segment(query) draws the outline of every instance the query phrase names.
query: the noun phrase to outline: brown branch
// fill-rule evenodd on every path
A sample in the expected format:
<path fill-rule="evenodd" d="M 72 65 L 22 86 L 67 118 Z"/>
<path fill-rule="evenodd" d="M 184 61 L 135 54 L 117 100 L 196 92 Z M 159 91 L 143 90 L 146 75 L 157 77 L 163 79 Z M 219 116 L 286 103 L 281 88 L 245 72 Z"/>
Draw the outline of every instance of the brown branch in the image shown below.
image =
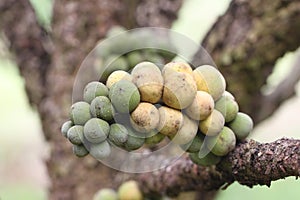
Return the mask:
<path fill-rule="evenodd" d="M 298 177 L 300 174 L 300 140 L 289 139 L 283 138 L 271 143 L 266 143 L 262 144 L 253 140 L 242 142 L 216 166 L 208 167 L 204 167 L 193 164 L 191 160 L 187 157 L 182 157 L 175 163 L 161 170 L 145 174 L 139 175 L 137 179 L 143 192 L 147 195 L 155 195 L 166 194 L 170 196 L 175 196 L 184 191 L 213 191 L 221 188 L 225 185 L 237 181 L 241 184 L 251 187 L 255 185 L 265 185 L 270 186 L 272 181 L 284 178 L 290 176 L 294 176 Z"/>

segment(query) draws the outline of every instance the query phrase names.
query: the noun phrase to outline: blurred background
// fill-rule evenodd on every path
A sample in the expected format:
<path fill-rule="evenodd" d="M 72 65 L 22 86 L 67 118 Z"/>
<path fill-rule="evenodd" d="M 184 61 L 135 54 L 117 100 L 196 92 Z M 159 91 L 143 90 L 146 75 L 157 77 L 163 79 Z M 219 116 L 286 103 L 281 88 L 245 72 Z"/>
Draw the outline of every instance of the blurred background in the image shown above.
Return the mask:
<path fill-rule="evenodd" d="M 35 108 L 30 106 L 27 99 L 24 87 L 24 81 L 20 75 L 13 58 L 8 52 L 4 45 L 5 41 L 1 40 L 0 45 L 0 123 L 0 199 L 3 200 L 43 200 L 47 199 L 47 188 L 50 184 L 48 178 L 46 168 L 43 161 L 48 157 L 47 145 L 43 137 L 40 120 Z M 205 35 L 220 14 L 224 13 L 230 2 L 229 0 L 186 0 L 183 5 L 179 13 L 179 18 L 173 25 L 172 29 L 184 34 L 193 40 L 198 43 Z M 250 137 L 261 142 L 269 142 L 282 137 L 287 137 L 300 138 L 299 118 L 300 102 L 299 92 L 296 96 L 288 100 L 278 109 L 274 115 L 261 123 L 256 128 Z M 300 195 L 299 187 L 300 183 L 293 178 L 286 178 L 288 179 L 273 182 L 271 187 L 261 186 L 255 186 L 253 189 L 234 183 L 224 191 L 220 191 L 217 200 L 230 200 L 240 199 L 242 194 L 243 200 L 258 199 L 270 199 L 274 200 L 286 198 L 293 199 Z M 263 92 L 267 92 L 271 90 L 288 74 L 292 66 L 296 64 L 297 53 L 289 53 L 277 62 L 274 72 L 269 78 L 267 84 L 264 88 Z M 51 21 L 51 16 L 52 4 L 50 0 L 31 0 L 39 20 L 47 29 Z M 300 86 L 296 89 L 300 92 Z"/>

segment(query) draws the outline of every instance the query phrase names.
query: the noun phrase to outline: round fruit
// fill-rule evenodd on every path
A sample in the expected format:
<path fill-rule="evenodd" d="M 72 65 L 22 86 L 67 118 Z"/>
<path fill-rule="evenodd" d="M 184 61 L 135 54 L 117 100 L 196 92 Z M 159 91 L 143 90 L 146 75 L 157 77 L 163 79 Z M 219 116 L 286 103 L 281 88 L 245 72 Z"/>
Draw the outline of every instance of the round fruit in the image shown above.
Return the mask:
<path fill-rule="evenodd" d="M 133 130 L 129 128 L 127 129 L 128 131 L 128 138 L 125 144 L 125 149 L 128 151 L 132 151 L 138 149 L 143 146 L 144 142 L 145 142 L 145 138 L 138 135 L 138 133 L 137 133 Z"/>
<path fill-rule="evenodd" d="M 226 127 L 224 127 L 220 133 L 216 136 L 209 138 L 208 142 L 207 140 L 207 145 L 208 149 L 210 149 L 212 153 L 218 156 L 224 156 L 226 155 L 235 148 L 236 142 L 236 138 L 234 133 L 230 128 Z"/>
<path fill-rule="evenodd" d="M 68 130 L 67 135 L 67 137 L 72 144 L 78 145 L 82 144 L 83 138 L 83 126 L 77 125 L 76 125 L 72 127 Z"/>
<path fill-rule="evenodd" d="M 202 146 L 204 141 L 203 134 L 201 134 L 196 135 L 192 141 L 184 145 L 181 145 L 182 149 L 186 151 L 187 152 L 193 153 L 198 152 L 199 152 Z"/>
<path fill-rule="evenodd" d="M 158 131 L 163 134 L 169 136 L 175 135 L 182 126 L 183 124 L 183 115 L 180 111 L 164 106 L 163 106 L 158 109 L 159 111 L 159 118 Z"/>
<path fill-rule="evenodd" d="M 131 180 L 123 183 L 122 184 L 119 188 L 118 191 L 118 196 L 119 200 L 143 200 L 143 195 L 140 190 L 136 181 Z"/>
<path fill-rule="evenodd" d="M 239 108 L 239 107 L 237 103 L 231 96 L 226 93 L 224 93 L 220 99 L 215 103 L 215 109 L 219 111 L 224 116 L 225 120 L 225 122 L 229 122 L 233 120 L 236 116 L 238 112 Z"/>
<path fill-rule="evenodd" d="M 127 128 L 120 124 L 115 123 L 110 126 L 109 136 L 109 140 L 117 146 L 119 146 L 119 147 L 124 145 L 128 138 L 128 133 Z"/>
<path fill-rule="evenodd" d="M 235 134 L 237 138 L 237 139 L 242 140 L 246 138 L 252 130 L 253 128 L 253 122 L 251 118 L 247 114 L 239 112 L 236 116 L 234 120 L 227 125 L 232 129 L 232 130 Z"/>
<path fill-rule="evenodd" d="M 61 130 L 62 135 L 67 138 L 67 133 L 68 131 L 73 125 L 72 121 L 68 120 L 70 121 L 67 121 L 62 125 Z"/>
<path fill-rule="evenodd" d="M 201 158 L 200 158 L 198 154 L 200 153 L 197 152 L 195 153 L 190 153 L 189 156 L 190 158 L 195 164 L 203 166 L 208 166 L 215 165 L 219 163 L 221 159 L 221 157 L 217 156 L 212 153 L 208 153 L 205 157 Z"/>
<path fill-rule="evenodd" d="M 153 104 L 141 102 L 131 114 L 131 116 L 130 121 L 132 126 L 136 131 L 144 133 L 147 133 L 153 130 L 158 126 L 159 120 L 159 114 L 158 110 Z"/>
<path fill-rule="evenodd" d="M 112 37 L 121 33 L 125 32 L 126 30 L 124 27 L 116 25 L 115 25 L 111 27 L 106 34 L 106 37 Z"/>
<path fill-rule="evenodd" d="M 112 190 L 114 189 L 106 188 L 104 188 L 100 190 L 94 195 L 93 200 L 118 200 L 118 196 L 116 192 L 117 191 Z"/>
<path fill-rule="evenodd" d="M 150 62 L 142 62 L 135 66 L 131 72 L 132 78 L 133 83 L 137 86 L 141 95 L 141 100 L 146 102 L 155 103 L 159 101 L 161 99 L 163 87 L 163 78 L 160 69 L 154 64 Z"/>
<path fill-rule="evenodd" d="M 90 108 L 92 116 L 96 118 L 97 117 L 102 119 L 106 121 L 110 121 L 113 119 L 114 113 L 114 109 L 108 97 L 104 96 L 98 96 L 100 97 L 96 97 L 91 103 Z"/>
<path fill-rule="evenodd" d="M 130 68 L 125 58 L 126 57 L 120 57 L 113 55 L 115 56 L 111 56 L 108 58 L 107 59 L 104 64 L 105 68 L 101 76 L 100 80 L 102 81 L 106 81 L 110 74 L 115 71 L 120 70 L 124 71 L 128 71 Z"/>
<path fill-rule="evenodd" d="M 151 137 L 147 137 L 145 140 L 145 143 L 151 145 L 157 144 L 161 142 L 165 137 L 166 136 L 162 134 L 158 132 L 158 133 L 155 134 L 150 136 Z"/>
<path fill-rule="evenodd" d="M 171 62 L 167 64 L 166 64 L 163 69 L 163 73 L 169 73 L 166 71 L 171 70 L 178 72 L 182 72 L 187 73 L 187 74 L 192 75 L 193 70 L 189 64 L 188 63 L 180 62 Z"/>
<path fill-rule="evenodd" d="M 214 136 L 218 134 L 221 131 L 224 126 L 225 122 L 225 120 L 223 116 L 219 111 L 215 110 L 213 110 L 211 114 L 204 120 L 199 122 L 199 127 L 202 133 L 209 136 Z"/>
<path fill-rule="evenodd" d="M 90 144 L 90 155 L 91 155 L 95 158 L 99 160 L 105 158 L 109 156 L 111 152 L 111 148 L 109 143 L 106 141 L 104 141 L 98 144 Z"/>
<path fill-rule="evenodd" d="M 109 92 L 109 96 L 113 105 L 118 112 L 123 113 L 128 113 L 132 111 L 137 107 L 140 102 L 140 95 L 138 89 L 132 82 L 125 80 L 120 80 L 119 82 L 115 83 Z"/>
<path fill-rule="evenodd" d="M 186 108 L 186 114 L 190 117 L 195 120 L 203 120 L 207 118 L 210 115 L 214 108 L 214 101 L 211 95 L 206 92 L 202 91 L 197 91 L 197 93 L 192 103 L 189 107 Z"/>
<path fill-rule="evenodd" d="M 95 97 L 100 96 L 107 96 L 108 94 L 108 88 L 102 83 L 97 81 L 93 81 L 93 82 L 88 83 L 84 89 L 84 93 L 83 98 L 87 103 L 91 103 L 91 102 Z"/>
<path fill-rule="evenodd" d="M 90 105 L 88 103 L 81 101 L 76 103 L 75 103 L 71 106 L 70 117 L 73 124 L 78 125 L 84 125 L 91 117 L 90 109 Z"/>
<path fill-rule="evenodd" d="M 88 141 L 92 143 L 99 143 L 104 141 L 107 137 L 109 133 L 109 128 L 110 130 L 109 124 L 105 121 L 101 119 L 95 118 L 93 118 L 86 122 L 86 123 L 84 126 L 84 135 L 87 140 Z"/>
<path fill-rule="evenodd" d="M 143 61 L 144 61 L 144 59 L 140 52 L 141 51 L 134 51 L 127 54 L 127 60 L 130 66 L 130 68 L 132 68 L 138 64 L 139 63 Z"/>
<path fill-rule="evenodd" d="M 214 101 L 218 100 L 222 95 L 224 92 L 226 87 L 226 83 L 224 78 L 220 72 L 214 67 L 209 65 L 204 65 L 197 67 L 193 72 L 193 76 L 195 81 L 196 81 L 198 91 L 199 90 L 208 92 L 213 97 Z"/>
<path fill-rule="evenodd" d="M 73 145 L 73 153 L 78 157 L 83 157 L 87 155 L 88 154 L 89 154 L 88 150 L 82 145 Z"/>
<path fill-rule="evenodd" d="M 113 84 L 121 80 L 125 80 L 132 81 L 132 77 L 128 72 L 120 70 L 118 70 L 113 72 L 109 75 L 109 76 L 106 82 L 106 86 L 110 89 Z"/>
<path fill-rule="evenodd" d="M 178 72 L 171 70 L 165 70 L 163 74 L 164 81 L 163 98 L 164 103 L 169 106 L 176 109 L 183 109 L 189 106 L 193 101 L 196 95 L 197 89 L 197 87 L 194 80 L 191 75 L 182 72 Z"/>

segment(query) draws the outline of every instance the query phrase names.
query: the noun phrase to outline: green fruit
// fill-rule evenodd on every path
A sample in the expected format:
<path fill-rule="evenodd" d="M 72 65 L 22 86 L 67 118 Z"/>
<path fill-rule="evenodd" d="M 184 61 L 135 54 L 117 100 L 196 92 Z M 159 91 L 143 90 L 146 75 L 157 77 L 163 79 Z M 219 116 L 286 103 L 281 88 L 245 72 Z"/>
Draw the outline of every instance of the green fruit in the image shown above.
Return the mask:
<path fill-rule="evenodd" d="M 96 144 L 90 144 L 90 149 L 89 147 L 90 152 L 90 156 L 91 155 L 95 158 L 99 160 L 102 159 L 103 159 L 109 156 L 111 152 L 111 148 L 109 143 L 107 141 L 103 141 L 103 142 Z"/>
<path fill-rule="evenodd" d="M 98 96 L 108 96 L 108 89 L 103 83 L 95 81 L 88 83 L 84 89 L 84 93 L 83 98 L 87 103 L 91 103 L 94 98 Z"/>
<path fill-rule="evenodd" d="M 155 64 L 156 65 L 161 69 L 163 67 L 164 63 L 164 57 L 163 57 L 158 54 L 150 53 L 146 53 L 144 56 L 144 60 Z"/>
<path fill-rule="evenodd" d="M 94 195 L 93 200 L 118 200 L 118 196 L 116 192 L 117 191 L 112 190 L 114 189 L 106 188 L 104 188 L 100 190 Z"/>
<path fill-rule="evenodd" d="M 131 151 L 136 150 L 143 146 L 144 142 L 145 142 L 145 138 L 141 137 L 133 136 L 133 131 L 129 129 L 128 130 L 129 133 L 128 138 L 125 144 L 125 148 L 127 151 Z"/>
<path fill-rule="evenodd" d="M 108 137 L 111 142 L 117 146 L 119 146 L 119 147 L 124 145 L 128 138 L 128 132 L 126 127 L 120 124 L 115 124 L 117 123 L 110 125 L 109 137 Z"/>
<path fill-rule="evenodd" d="M 192 153 L 199 152 L 203 144 L 204 140 L 204 138 L 202 134 L 197 134 L 192 141 L 187 144 L 183 145 L 181 145 L 182 149 L 186 151 L 187 152 Z"/>
<path fill-rule="evenodd" d="M 225 120 L 223 116 L 219 111 L 215 110 L 213 110 L 211 114 L 204 120 L 199 122 L 199 127 L 202 133 L 209 136 L 214 136 L 218 134 L 221 131 L 224 126 L 225 122 Z"/>
<path fill-rule="evenodd" d="M 235 134 L 237 138 L 237 139 L 242 140 L 246 138 L 252 130 L 253 128 L 253 122 L 251 118 L 251 117 L 244 113 L 238 112 L 234 120 L 229 123 L 228 125 L 232 130 Z"/>
<path fill-rule="evenodd" d="M 110 74 L 115 71 L 120 70 L 124 71 L 128 71 L 130 68 L 126 60 L 123 56 L 119 57 L 115 55 L 108 57 L 104 64 L 105 69 L 104 70 L 101 76 L 100 81 L 102 82 L 106 81 Z"/>
<path fill-rule="evenodd" d="M 218 100 L 222 95 L 224 92 L 226 87 L 226 83 L 224 78 L 220 72 L 214 67 L 209 65 L 203 65 L 198 67 L 193 71 L 193 75 L 195 82 L 196 80 L 197 88 L 200 91 L 204 91 L 208 93 L 213 97 L 214 101 Z"/>
<path fill-rule="evenodd" d="M 114 112 L 114 108 L 111 103 L 108 97 L 104 96 L 98 96 L 100 97 L 96 97 L 91 103 L 90 109 L 91 111 L 92 116 L 96 118 L 97 117 L 102 119 L 106 121 L 110 121 L 113 120 Z"/>
<path fill-rule="evenodd" d="M 153 105 L 149 103 L 141 102 L 131 114 L 131 116 L 130 121 L 133 128 L 137 131 L 143 133 L 147 133 L 153 130 L 158 126 L 159 120 L 159 113 L 157 108 Z"/>
<path fill-rule="evenodd" d="M 89 154 L 88 150 L 82 145 L 73 145 L 73 153 L 78 157 L 83 157 L 87 155 L 88 154 Z"/>
<path fill-rule="evenodd" d="M 206 92 L 202 91 L 197 91 L 197 93 L 191 105 L 188 106 L 185 111 L 188 116 L 195 120 L 203 120 L 207 118 L 210 115 L 214 108 L 214 101 L 211 95 Z"/>
<path fill-rule="evenodd" d="M 221 157 L 217 156 L 212 153 L 208 153 L 205 157 L 201 158 L 199 157 L 199 153 L 197 152 L 195 153 L 190 153 L 189 156 L 190 158 L 195 164 L 203 166 L 208 166 L 215 165 L 219 163 L 221 159 Z"/>
<path fill-rule="evenodd" d="M 67 138 L 67 133 L 68 131 L 73 125 L 72 121 L 68 120 L 70 121 L 67 121 L 62 125 L 61 130 L 62 135 Z"/>
<path fill-rule="evenodd" d="M 157 129 L 159 132 L 167 136 L 170 136 L 175 135 L 182 126 L 183 124 L 183 115 L 180 111 L 164 106 L 163 106 L 159 108 L 159 123 Z"/>
<path fill-rule="evenodd" d="M 115 83 L 109 92 L 109 96 L 114 107 L 118 112 L 123 113 L 129 113 L 135 109 L 138 105 L 140 102 L 140 95 L 138 89 L 132 82 L 124 80 L 120 80 L 119 82 Z"/>
<path fill-rule="evenodd" d="M 86 122 L 86 123 L 84 126 L 84 135 L 87 140 L 88 141 L 92 143 L 99 143 L 104 141 L 107 137 L 109 133 L 109 128 L 110 130 L 109 124 L 105 121 L 97 118 L 93 118 Z"/>
<path fill-rule="evenodd" d="M 160 69 L 154 64 L 150 62 L 144 62 L 140 63 L 134 67 L 131 73 L 132 77 L 132 81 L 138 88 L 141 95 L 141 101 L 143 101 L 153 103 L 157 103 L 161 98 L 163 90 L 163 78 Z"/>
<path fill-rule="evenodd" d="M 224 93 L 220 99 L 215 103 L 215 109 L 221 112 L 221 113 L 224 117 L 225 118 L 225 122 L 229 122 L 233 120 L 236 116 L 238 112 L 239 108 L 238 104 L 237 103 L 231 96 L 226 93 Z"/>
<path fill-rule="evenodd" d="M 67 137 L 72 144 L 78 145 L 82 144 L 83 138 L 83 126 L 77 125 L 76 125 L 72 127 L 68 130 L 67 135 Z"/>
<path fill-rule="evenodd" d="M 210 149 L 212 153 L 218 156 L 224 156 L 226 155 L 235 148 L 236 142 L 236 138 L 234 133 L 230 128 L 226 127 L 224 127 L 220 133 L 216 136 L 209 138 L 208 142 L 207 140 L 207 145 L 208 149 Z"/>
<path fill-rule="evenodd" d="M 107 30 L 106 37 L 112 37 L 121 33 L 125 32 L 126 30 L 124 27 L 116 25 L 112 26 L 108 31 Z"/>
<path fill-rule="evenodd" d="M 134 51 L 127 54 L 127 60 L 130 66 L 130 68 L 132 68 L 138 64 L 139 63 L 143 61 L 144 61 L 144 59 L 140 52 L 138 51 Z"/>
<path fill-rule="evenodd" d="M 158 133 L 155 134 L 151 136 L 146 138 L 145 141 L 146 144 L 153 145 L 160 143 L 165 137 L 165 135 L 158 132 Z"/>
<path fill-rule="evenodd" d="M 119 200 L 143 200 L 143 195 L 138 186 L 137 182 L 132 180 L 122 183 L 123 184 L 119 187 L 118 192 L 118 196 Z"/>
<path fill-rule="evenodd" d="M 115 83 L 121 80 L 125 80 L 132 81 L 132 77 L 128 72 L 120 70 L 119 70 L 112 72 L 109 76 L 106 82 L 106 86 L 110 89 L 114 83 Z"/>
<path fill-rule="evenodd" d="M 75 103 L 71 106 L 70 117 L 73 124 L 78 125 L 84 125 L 91 117 L 90 109 L 90 105 L 88 103 L 81 101 L 76 103 Z"/>

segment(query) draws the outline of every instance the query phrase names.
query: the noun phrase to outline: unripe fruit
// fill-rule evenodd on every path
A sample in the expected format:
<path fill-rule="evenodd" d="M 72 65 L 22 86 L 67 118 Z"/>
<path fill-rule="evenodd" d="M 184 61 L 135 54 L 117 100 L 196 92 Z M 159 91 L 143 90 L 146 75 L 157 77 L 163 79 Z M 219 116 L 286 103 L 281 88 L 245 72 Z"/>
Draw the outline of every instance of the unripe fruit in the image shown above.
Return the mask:
<path fill-rule="evenodd" d="M 252 130 L 253 128 L 253 122 L 251 118 L 247 114 L 239 112 L 233 121 L 231 121 L 228 125 L 232 130 L 235 134 L 237 138 L 237 139 L 242 140 L 246 138 Z"/>
<path fill-rule="evenodd" d="M 146 53 L 144 56 L 144 60 L 150 62 L 154 63 L 156 65 L 161 69 L 163 67 L 164 63 L 164 57 L 163 57 L 156 53 Z"/>
<path fill-rule="evenodd" d="M 123 113 L 128 113 L 132 111 L 137 107 L 140 102 L 140 95 L 138 89 L 132 82 L 125 80 L 120 80 L 119 82 L 115 83 L 112 87 L 109 92 L 109 96 L 114 107 L 118 112 Z"/>
<path fill-rule="evenodd" d="M 139 51 L 134 51 L 127 54 L 127 60 L 129 64 L 130 68 L 132 68 L 141 62 L 145 60 L 144 59 L 142 55 Z"/>
<path fill-rule="evenodd" d="M 151 103 L 155 103 L 159 101 L 161 99 L 163 87 L 163 78 L 160 69 L 154 64 L 150 62 L 143 62 L 141 63 L 140 63 L 134 67 L 131 73 L 132 77 L 132 81 L 138 88 L 141 95 L 141 101 L 149 102 Z"/>
<path fill-rule="evenodd" d="M 102 142 L 107 138 L 109 131 L 110 128 L 108 123 L 105 121 L 101 119 L 95 118 L 93 118 L 86 122 L 86 123 L 84 126 L 84 135 L 87 140 L 88 141 L 92 143 L 98 143 Z"/>
<path fill-rule="evenodd" d="M 116 192 L 117 191 L 112 190 L 114 189 L 106 188 L 104 188 L 100 190 L 94 195 L 93 200 L 118 200 L 118 196 Z"/>
<path fill-rule="evenodd" d="M 98 96 L 100 97 L 96 97 L 91 103 L 90 108 L 92 116 L 96 118 L 97 117 L 109 122 L 110 121 L 113 119 L 114 113 L 114 108 L 111 103 L 108 97 L 104 96 Z"/>
<path fill-rule="evenodd" d="M 62 135 L 67 138 L 67 133 L 68 131 L 73 125 L 72 121 L 68 120 L 70 121 L 67 121 L 62 125 L 61 130 Z"/>
<path fill-rule="evenodd" d="M 214 136 L 218 134 L 221 131 L 224 126 L 225 122 L 225 120 L 223 116 L 219 111 L 215 110 L 213 110 L 211 114 L 204 120 L 199 122 L 199 127 L 202 133 L 209 136 Z"/>
<path fill-rule="evenodd" d="M 165 65 L 163 69 L 163 73 L 168 73 L 168 70 L 172 70 L 178 72 L 182 72 L 186 73 L 190 75 L 192 75 L 193 70 L 189 64 L 188 63 L 180 62 L 170 62 Z"/>
<path fill-rule="evenodd" d="M 83 138 L 83 126 L 77 125 L 76 125 L 72 127 L 68 130 L 67 135 L 67 137 L 72 144 L 78 145 L 82 144 Z"/>
<path fill-rule="evenodd" d="M 199 152 L 202 146 L 204 141 L 204 137 L 203 134 L 197 134 L 192 141 L 187 144 L 183 145 L 181 145 L 182 149 L 186 151 L 187 152 L 192 153 Z"/>
<path fill-rule="evenodd" d="M 159 120 L 158 131 L 163 134 L 168 136 L 175 135 L 182 126 L 183 124 L 183 115 L 180 111 L 164 106 L 163 106 L 158 109 L 159 111 Z"/>
<path fill-rule="evenodd" d="M 132 127 L 137 131 L 143 133 L 147 133 L 153 130 L 158 126 L 159 120 L 159 113 L 157 108 L 153 105 L 149 103 L 147 103 L 141 102 L 131 114 L 130 122 L 131 122 Z"/>
<path fill-rule="evenodd" d="M 105 82 L 111 73 L 118 70 L 127 71 L 130 69 L 129 65 L 126 60 L 123 56 L 119 57 L 115 56 L 110 56 L 106 61 L 104 64 L 105 68 L 106 67 L 103 72 L 100 79 L 102 81 L 100 82 Z"/>
<path fill-rule="evenodd" d="M 91 117 L 90 109 L 90 105 L 87 103 L 82 101 L 74 103 L 71 107 L 70 116 L 70 117 L 73 124 L 78 125 L 84 125 Z"/>
<path fill-rule="evenodd" d="M 90 153 L 94 158 L 99 159 L 97 160 L 103 159 L 109 156 L 111 152 L 111 148 L 109 143 L 107 141 L 103 141 L 103 142 L 96 144 L 90 144 L 90 150 L 89 148 Z"/>
<path fill-rule="evenodd" d="M 226 83 L 224 78 L 220 72 L 214 67 L 209 65 L 204 65 L 197 67 L 193 72 L 193 77 L 196 82 L 198 90 L 205 91 L 209 93 L 213 97 L 214 101 L 218 100 L 222 95 L 224 92 L 226 87 Z"/>
<path fill-rule="evenodd" d="M 226 93 L 224 93 L 220 99 L 215 103 L 215 109 L 222 113 L 225 119 L 225 122 L 229 122 L 233 120 L 236 116 L 238 112 L 239 108 L 239 107 L 236 101 L 232 99 L 232 97 Z"/>
<path fill-rule="evenodd" d="M 186 114 L 190 117 L 195 120 L 203 120 L 207 118 L 210 115 L 214 108 L 214 101 L 211 95 L 206 92 L 202 91 L 197 91 L 197 93 L 192 103 L 189 107 L 186 108 Z"/>
<path fill-rule="evenodd" d="M 140 190 L 136 181 L 131 180 L 131 181 L 124 182 L 119 188 L 118 191 L 118 196 L 119 200 L 143 200 L 143 195 Z"/>
<path fill-rule="evenodd" d="M 235 148 L 236 142 L 236 138 L 234 133 L 230 128 L 226 127 L 224 127 L 220 133 L 216 136 L 209 138 L 208 142 L 207 140 L 207 145 L 208 149 L 210 149 L 212 153 L 218 156 L 224 156 L 226 155 Z"/>
<path fill-rule="evenodd" d="M 91 102 L 95 97 L 100 96 L 107 96 L 108 94 L 108 88 L 102 83 L 97 81 L 93 81 L 93 82 L 88 83 L 84 89 L 83 99 L 88 103 L 92 103 Z"/>
<path fill-rule="evenodd" d="M 133 135 L 130 129 L 128 129 L 129 133 L 128 138 L 125 144 L 125 148 L 127 151 L 131 151 L 136 150 L 143 146 L 144 142 L 145 142 L 145 138 L 144 137 L 140 137 L 134 136 Z"/>
<path fill-rule="evenodd" d="M 128 132 L 126 127 L 121 124 L 117 124 L 115 123 L 110 126 L 109 136 L 109 140 L 117 146 L 121 147 L 122 146 L 124 145 L 128 138 Z"/>
<path fill-rule="evenodd" d="M 145 141 L 146 144 L 153 145 L 160 143 L 165 137 L 166 136 L 162 134 L 158 132 L 158 133 L 155 134 L 151 136 L 146 138 Z"/>
<path fill-rule="evenodd" d="M 178 109 L 183 109 L 189 106 L 193 101 L 196 95 L 197 89 L 197 87 L 194 80 L 191 75 L 182 72 L 178 72 L 171 70 L 166 70 L 163 74 L 164 81 L 163 100 L 165 104 L 173 108 Z"/>
<path fill-rule="evenodd" d="M 132 77 L 128 72 L 120 70 L 119 70 L 112 72 L 109 76 L 106 82 L 106 86 L 110 89 L 114 83 L 115 83 L 121 80 L 125 80 L 132 81 Z"/>
<path fill-rule="evenodd" d="M 78 157 L 83 157 L 89 154 L 88 150 L 86 149 L 84 145 L 73 145 L 73 153 Z"/>
<path fill-rule="evenodd" d="M 190 153 L 189 156 L 190 158 L 195 164 L 203 166 L 208 166 L 215 165 L 219 163 L 221 159 L 221 157 L 217 156 L 212 153 L 208 153 L 207 155 L 202 158 L 199 157 L 199 153 L 197 152 L 195 153 Z"/>

